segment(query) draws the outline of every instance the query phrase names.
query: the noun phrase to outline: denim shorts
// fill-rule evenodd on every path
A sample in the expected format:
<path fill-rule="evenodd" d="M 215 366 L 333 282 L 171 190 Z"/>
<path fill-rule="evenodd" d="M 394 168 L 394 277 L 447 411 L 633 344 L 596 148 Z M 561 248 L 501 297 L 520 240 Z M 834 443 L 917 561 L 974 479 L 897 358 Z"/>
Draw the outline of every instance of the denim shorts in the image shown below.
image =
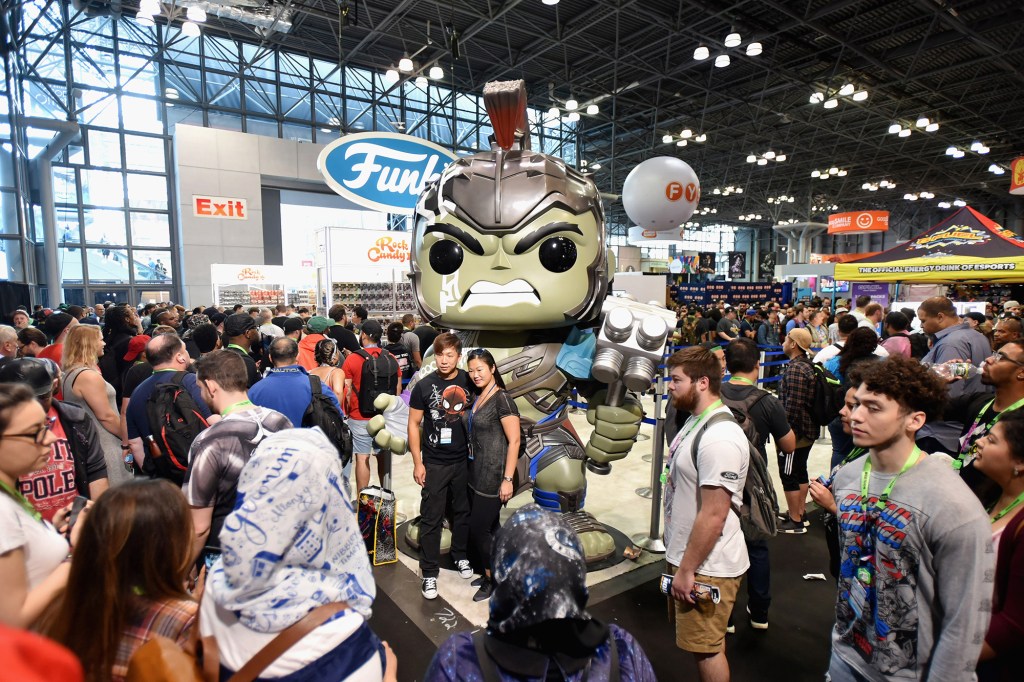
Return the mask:
<path fill-rule="evenodd" d="M 369 434 L 367 430 L 369 420 L 360 420 L 349 417 L 347 422 L 351 431 L 353 446 L 353 453 L 365 455 L 380 453 L 381 448 L 374 443 L 373 439 Z"/>

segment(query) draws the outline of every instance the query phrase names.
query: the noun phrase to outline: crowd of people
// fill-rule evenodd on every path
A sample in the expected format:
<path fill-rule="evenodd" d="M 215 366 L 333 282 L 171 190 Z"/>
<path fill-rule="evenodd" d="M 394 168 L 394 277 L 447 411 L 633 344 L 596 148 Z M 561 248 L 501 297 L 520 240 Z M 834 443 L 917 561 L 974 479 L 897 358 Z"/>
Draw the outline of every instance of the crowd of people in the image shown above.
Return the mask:
<path fill-rule="evenodd" d="M 436 599 L 443 526 L 451 528 L 451 562 L 491 609 L 487 630 L 456 635 L 439 649 L 424 679 L 655 679 L 643 648 L 628 632 L 589 616 L 582 545 L 564 519 L 529 504 L 499 527 L 500 510 L 510 498 L 523 435 L 518 410 L 488 349 L 464 350 L 459 337 L 405 317 L 392 321 L 372 319 L 364 308 L 333 305 L 323 317 L 308 309 L 107 305 L 14 311 L 0 328 L 0 574 L 0 623 L 41 633 L 72 651 L 88 680 L 136 680 L 161 640 L 197 657 L 221 680 L 243 670 L 252 679 L 397 680 L 397 657 L 368 625 L 376 589 L 353 499 L 371 480 L 371 458 L 382 482 L 390 470 L 368 423 L 382 410 L 377 397 L 410 388 L 407 442 L 421 495 L 419 525 L 421 595 Z M 1024 349 L 1018 305 L 1010 300 L 986 315 L 960 317 L 949 299 L 937 296 L 915 310 L 893 311 L 864 299 L 833 308 L 829 301 L 681 309 L 675 341 L 685 347 L 670 355 L 664 504 L 669 603 L 678 647 L 693 654 L 702 680 L 727 680 L 726 635 L 737 627 L 732 608 L 746 577 L 748 622 L 756 630 L 768 630 L 771 605 L 769 543 L 741 511 L 752 503 L 748 475 L 767 464 L 767 441 L 773 439 L 785 498 L 776 529 L 795 536 L 809 533 L 808 498 L 819 507 L 837 589 L 831 680 L 1010 679 L 1024 634 L 1024 544 L 1018 542 L 1024 489 Z M 831 472 L 811 482 L 807 458 L 825 428 L 831 439 Z M 351 436 L 351 463 L 330 426 L 341 419 Z M 309 632 L 284 655 L 268 655 L 294 632 Z M 835 412 L 821 418 L 822 385 L 835 399 Z M 432 351 L 431 370 L 411 379 Z M 779 360 L 761 368 L 766 349 Z M 940 373 L 949 362 L 967 370 Z"/>

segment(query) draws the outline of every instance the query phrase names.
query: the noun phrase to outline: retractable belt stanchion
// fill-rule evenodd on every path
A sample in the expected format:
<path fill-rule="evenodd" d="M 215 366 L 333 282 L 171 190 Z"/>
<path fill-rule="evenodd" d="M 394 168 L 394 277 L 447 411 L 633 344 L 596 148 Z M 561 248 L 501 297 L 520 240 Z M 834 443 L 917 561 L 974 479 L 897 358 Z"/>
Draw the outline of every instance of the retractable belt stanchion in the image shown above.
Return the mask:
<path fill-rule="evenodd" d="M 662 490 L 660 477 L 664 464 L 664 422 L 663 401 L 666 371 L 664 367 L 658 376 L 655 400 L 655 418 L 654 441 L 652 450 L 651 481 L 650 489 L 651 509 L 651 521 L 649 533 L 645 536 L 641 535 L 633 538 L 636 544 L 651 553 L 666 553 L 666 547 L 662 538 L 661 522 L 662 506 Z"/>

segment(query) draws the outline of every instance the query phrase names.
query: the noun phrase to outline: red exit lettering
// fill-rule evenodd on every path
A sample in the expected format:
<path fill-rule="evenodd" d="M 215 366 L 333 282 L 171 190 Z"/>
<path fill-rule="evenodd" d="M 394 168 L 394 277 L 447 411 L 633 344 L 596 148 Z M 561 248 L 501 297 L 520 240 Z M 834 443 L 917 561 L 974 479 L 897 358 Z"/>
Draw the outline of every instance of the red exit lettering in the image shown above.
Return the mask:
<path fill-rule="evenodd" d="M 247 219 L 247 204 L 245 200 L 219 197 L 194 196 L 194 214 L 199 217 L 239 219 Z"/>

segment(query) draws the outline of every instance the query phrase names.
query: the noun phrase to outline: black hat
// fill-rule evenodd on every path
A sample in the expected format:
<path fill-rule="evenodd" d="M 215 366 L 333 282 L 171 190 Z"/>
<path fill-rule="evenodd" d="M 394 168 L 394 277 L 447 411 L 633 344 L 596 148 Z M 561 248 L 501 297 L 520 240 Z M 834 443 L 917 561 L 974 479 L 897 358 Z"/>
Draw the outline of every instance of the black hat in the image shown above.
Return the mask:
<path fill-rule="evenodd" d="M 0 383 L 26 383 L 38 398 L 49 395 L 53 389 L 53 384 L 55 376 L 52 372 L 50 363 L 43 359 L 31 358 L 12 359 L 0 368 Z"/>
<path fill-rule="evenodd" d="M 55 339 L 75 320 L 72 316 L 63 312 L 57 312 L 48 316 L 42 324 L 42 329 L 50 339 Z"/>
<path fill-rule="evenodd" d="M 230 338 L 243 335 L 247 330 L 257 327 L 256 322 L 251 316 L 246 313 L 233 314 L 227 317 L 224 322 L 224 335 Z"/>
<path fill-rule="evenodd" d="M 375 320 L 365 320 L 361 326 L 361 331 L 374 340 L 378 341 L 381 339 L 383 331 L 381 324 Z"/>
<path fill-rule="evenodd" d="M 280 325 L 286 335 L 304 329 L 305 325 L 305 321 L 299 317 L 293 318 L 284 318 L 283 324 Z"/>

